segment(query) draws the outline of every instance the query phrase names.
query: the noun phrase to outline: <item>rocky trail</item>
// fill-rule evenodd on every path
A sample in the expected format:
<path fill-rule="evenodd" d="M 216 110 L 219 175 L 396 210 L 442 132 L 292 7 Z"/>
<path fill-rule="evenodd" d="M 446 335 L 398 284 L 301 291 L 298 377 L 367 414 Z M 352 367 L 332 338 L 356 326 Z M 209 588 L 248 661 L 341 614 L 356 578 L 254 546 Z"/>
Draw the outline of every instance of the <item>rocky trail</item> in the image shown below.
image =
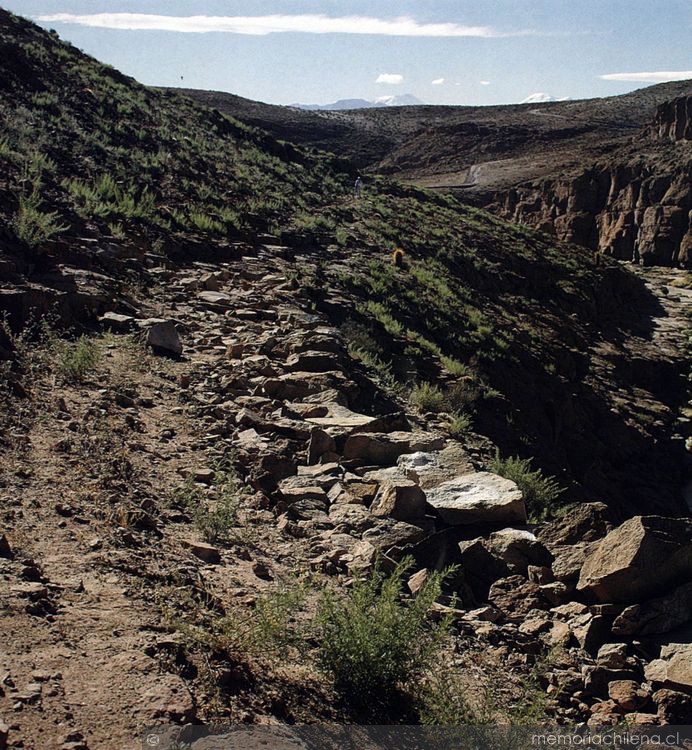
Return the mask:
<path fill-rule="evenodd" d="M 692 707 L 689 640 L 682 630 L 692 608 L 689 520 L 639 516 L 619 526 L 602 503 L 583 504 L 551 524 L 528 525 L 522 494 L 513 482 L 483 470 L 484 441 L 450 439 L 438 419 L 411 412 L 382 392 L 376 376 L 351 360 L 340 334 L 295 288 L 287 247 L 268 245 L 241 250 L 234 262 L 150 268 L 151 287 L 136 316 L 112 313 L 103 316 L 105 356 L 97 375 L 77 387 L 38 377 L 35 385 L 36 415 L 18 420 L 0 466 L 3 521 L 9 533 L 0 537 L 0 747 L 138 748 L 141 728 L 151 723 L 219 720 L 251 722 L 334 720 L 333 707 L 315 708 L 326 688 L 315 675 L 294 670 L 280 678 L 233 684 L 226 667 L 190 656 L 175 624 L 175 611 L 204 600 L 225 612 L 251 608 L 261 592 L 298 573 L 336 581 L 372 567 L 379 555 L 385 566 L 412 554 L 416 566 L 409 585 L 414 595 L 429 570 L 460 564 L 453 614 L 459 644 L 454 659 L 487 683 L 496 670 L 508 670 L 503 700 L 516 703 L 540 654 L 550 653 L 539 678 L 547 712 L 562 721 L 663 723 L 689 721 Z M 232 540 L 204 542 L 190 512 L 174 500 L 182 485 L 213 507 L 227 457 L 239 468 L 244 491 Z M 678 272 L 647 269 L 643 278 L 661 298 L 661 312 L 637 346 L 680 347 L 690 290 L 669 285 Z M 124 333 L 141 328 L 156 353 L 151 355 Z"/>

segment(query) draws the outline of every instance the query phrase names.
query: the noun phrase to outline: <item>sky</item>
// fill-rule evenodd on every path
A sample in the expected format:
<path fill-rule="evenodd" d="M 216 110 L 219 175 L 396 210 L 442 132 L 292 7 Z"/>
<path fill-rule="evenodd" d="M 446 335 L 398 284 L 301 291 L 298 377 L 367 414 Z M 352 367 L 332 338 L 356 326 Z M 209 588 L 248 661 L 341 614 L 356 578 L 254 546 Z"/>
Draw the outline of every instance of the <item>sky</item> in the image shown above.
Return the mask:
<path fill-rule="evenodd" d="M 273 104 L 326 103 L 345 98 L 374 99 L 383 96 L 409 93 L 430 104 L 482 105 L 519 102 L 536 93 L 572 99 L 621 94 L 656 82 L 692 77 L 692 0 L 0 0 L 1 6 L 52 29 L 84 51 L 147 84 L 225 91 Z"/>

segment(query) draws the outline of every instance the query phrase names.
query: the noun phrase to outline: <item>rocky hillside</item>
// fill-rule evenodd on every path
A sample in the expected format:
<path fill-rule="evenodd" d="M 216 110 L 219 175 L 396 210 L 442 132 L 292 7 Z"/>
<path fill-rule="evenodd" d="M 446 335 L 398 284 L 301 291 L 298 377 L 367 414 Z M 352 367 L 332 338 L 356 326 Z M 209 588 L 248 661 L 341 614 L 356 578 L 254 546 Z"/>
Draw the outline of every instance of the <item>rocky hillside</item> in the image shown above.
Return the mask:
<path fill-rule="evenodd" d="M 654 121 L 627 145 L 619 149 L 605 161 L 592 165 L 576 176 L 525 184 L 506 192 L 496 193 L 494 208 L 507 217 L 550 231 L 563 239 L 580 244 L 616 258 L 635 260 L 645 265 L 689 265 L 692 261 L 692 226 L 689 218 L 692 205 L 692 148 L 690 134 L 690 112 L 692 96 L 684 96 L 659 106 Z"/>
<path fill-rule="evenodd" d="M 0 748 L 136 748 L 144 726 L 175 725 L 158 745 L 172 748 L 209 724 L 558 722 L 573 725 L 690 723 L 689 647 L 683 629 L 690 613 L 689 517 L 681 492 L 689 466 L 685 347 L 691 291 L 685 271 L 629 268 L 439 194 L 373 176 L 359 200 L 352 195 L 353 174 L 340 158 L 285 143 L 178 95 L 147 89 L 21 19 L 0 12 L 0 311 L 0 607 Z"/>
<path fill-rule="evenodd" d="M 428 107 L 400 108 L 393 112 L 319 113 L 302 120 L 299 130 L 293 127 L 297 115 L 285 108 L 276 108 L 217 93 L 188 92 L 193 97 L 273 131 L 283 126 L 294 138 L 354 158 L 359 165 L 421 185 L 454 192 L 505 217 L 555 234 L 560 238 L 621 259 L 637 259 L 646 264 L 685 265 L 689 264 L 690 171 L 692 167 L 689 132 L 690 81 L 657 85 L 622 96 L 582 101 L 488 107 Z"/>

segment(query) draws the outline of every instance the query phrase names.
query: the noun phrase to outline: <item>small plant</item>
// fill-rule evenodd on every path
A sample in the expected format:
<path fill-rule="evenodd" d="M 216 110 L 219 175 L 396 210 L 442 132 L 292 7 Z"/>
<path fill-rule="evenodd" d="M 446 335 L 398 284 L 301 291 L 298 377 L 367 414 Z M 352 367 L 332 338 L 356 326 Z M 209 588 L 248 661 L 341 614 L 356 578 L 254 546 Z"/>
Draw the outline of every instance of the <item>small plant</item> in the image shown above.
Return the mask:
<path fill-rule="evenodd" d="M 463 363 L 453 358 L 444 355 L 440 358 L 443 366 L 450 374 L 461 377 L 472 377 L 473 373 L 469 367 Z"/>
<path fill-rule="evenodd" d="M 87 375 L 94 371 L 100 360 L 100 348 L 93 338 L 83 335 L 75 342 L 61 342 L 58 346 L 57 372 L 67 380 L 82 382 Z"/>
<path fill-rule="evenodd" d="M 556 510 L 556 506 L 563 492 L 557 481 L 552 477 L 544 475 L 540 469 L 535 470 L 531 469 L 531 459 L 521 459 L 517 457 L 502 459 L 497 450 L 495 456 L 489 464 L 489 469 L 493 472 L 514 481 L 522 492 L 529 516 L 535 520 L 541 520 L 551 516 Z"/>
<path fill-rule="evenodd" d="M 474 410 L 481 395 L 480 389 L 477 383 L 471 378 L 466 377 L 452 384 L 447 390 L 447 398 L 450 405 L 453 410 L 459 412 L 466 412 Z"/>
<path fill-rule="evenodd" d="M 479 687 L 475 681 L 464 680 L 464 674 L 450 665 L 440 665 L 431 672 L 421 686 L 417 697 L 421 724 L 443 726 L 478 725 L 488 724 L 492 719 L 492 696 L 487 688 Z M 471 691 L 475 699 L 471 699 Z"/>
<path fill-rule="evenodd" d="M 421 385 L 417 385 L 413 388 L 409 397 L 410 402 L 425 412 L 434 412 L 439 413 L 447 410 L 448 404 L 448 400 L 443 391 L 437 386 L 424 381 Z"/>
<path fill-rule="evenodd" d="M 185 481 L 173 494 L 173 502 L 190 514 L 195 525 L 207 542 L 214 543 L 227 538 L 230 529 L 238 524 L 238 512 L 240 505 L 241 487 L 232 463 L 232 458 L 218 464 L 214 470 L 214 476 L 209 499 L 205 495 L 203 489 L 194 481 L 194 477 L 190 474 Z"/>
<path fill-rule="evenodd" d="M 467 434 L 473 424 L 470 415 L 464 413 L 456 412 L 451 415 L 451 416 L 446 428 L 452 437 L 460 438 Z"/>
<path fill-rule="evenodd" d="M 403 387 L 396 378 L 393 372 L 391 365 L 387 363 L 371 350 L 358 348 L 350 345 L 348 349 L 350 355 L 375 371 L 381 380 L 384 387 L 393 392 L 400 393 L 403 391 Z"/>
<path fill-rule="evenodd" d="M 412 558 L 404 558 L 388 577 L 378 567 L 369 578 L 355 581 L 347 596 L 339 596 L 331 591 L 325 592 L 319 606 L 316 621 L 319 644 L 318 665 L 333 678 L 337 689 L 355 703 L 372 707 L 391 698 L 397 690 L 411 686 L 430 668 L 449 623 L 445 620 L 435 628 L 429 627 L 428 618 L 431 607 L 439 596 L 445 573 L 432 573 L 412 601 L 401 601 L 402 579 L 412 563 Z"/>
<path fill-rule="evenodd" d="M 67 226 L 61 225 L 57 222 L 58 212 L 45 212 L 40 209 L 40 199 L 38 193 L 35 189 L 30 196 L 21 196 L 19 200 L 19 208 L 11 223 L 13 229 L 18 239 L 31 248 L 39 245 L 67 229 Z"/>

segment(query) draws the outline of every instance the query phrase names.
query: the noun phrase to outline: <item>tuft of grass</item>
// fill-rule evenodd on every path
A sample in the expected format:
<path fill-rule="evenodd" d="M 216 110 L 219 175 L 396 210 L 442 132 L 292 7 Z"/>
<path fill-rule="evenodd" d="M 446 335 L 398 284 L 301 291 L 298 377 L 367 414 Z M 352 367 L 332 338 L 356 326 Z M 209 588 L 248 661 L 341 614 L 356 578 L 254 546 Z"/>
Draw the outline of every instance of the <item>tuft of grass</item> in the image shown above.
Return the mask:
<path fill-rule="evenodd" d="M 437 413 L 447 411 L 449 404 L 448 398 L 442 390 L 437 386 L 427 382 L 423 382 L 412 389 L 409 398 L 410 402 L 425 412 L 433 412 Z"/>
<path fill-rule="evenodd" d="M 515 482 L 522 492 L 529 517 L 533 520 L 540 520 L 550 517 L 556 512 L 563 490 L 554 477 L 544 475 L 541 469 L 532 470 L 531 459 L 522 459 L 518 457 L 501 458 L 497 450 L 495 456 L 488 465 L 491 471 Z"/>
<path fill-rule="evenodd" d="M 238 525 L 238 513 L 240 506 L 240 497 L 242 489 L 231 458 L 215 466 L 214 478 L 209 499 L 190 474 L 186 480 L 173 494 L 173 502 L 191 515 L 194 524 L 208 543 L 213 543 L 227 539 L 231 529 Z"/>
<path fill-rule="evenodd" d="M 447 430 L 452 437 L 459 439 L 468 433 L 471 428 L 472 424 L 471 416 L 465 413 L 455 412 L 451 416 L 447 425 Z"/>
<path fill-rule="evenodd" d="M 56 367 L 58 373 L 67 380 L 81 382 L 96 369 L 101 357 L 100 347 L 94 339 L 83 334 L 76 342 L 63 342 L 57 344 L 58 352 Z"/>
<path fill-rule="evenodd" d="M 43 212 L 40 207 L 41 203 L 38 192 L 34 191 L 30 196 L 20 196 L 18 210 L 11 222 L 12 227 L 18 239 L 30 248 L 40 245 L 54 236 L 65 231 L 68 227 L 58 223 L 58 212 Z"/>
<path fill-rule="evenodd" d="M 469 681 L 464 679 L 464 674 L 450 665 L 440 665 L 431 672 L 426 681 L 422 684 L 417 696 L 418 709 L 421 724 L 442 726 L 481 725 L 489 724 L 493 718 L 493 702 L 491 692 L 473 683 L 475 701 L 470 699 Z"/>
<path fill-rule="evenodd" d="M 473 371 L 465 364 L 451 357 L 443 355 L 440 359 L 443 366 L 450 374 L 461 377 L 473 377 Z"/>
<path fill-rule="evenodd" d="M 445 573 L 432 573 L 412 601 L 401 601 L 403 578 L 412 563 L 412 558 L 404 558 L 388 577 L 378 567 L 369 578 L 356 580 L 347 595 L 341 596 L 327 590 L 321 599 L 315 621 L 319 645 L 318 666 L 331 676 L 338 691 L 354 704 L 373 707 L 386 702 L 402 689 L 411 688 L 433 664 L 449 623 L 445 619 L 435 629 L 429 625 L 428 618 L 432 606 L 439 596 Z"/>

